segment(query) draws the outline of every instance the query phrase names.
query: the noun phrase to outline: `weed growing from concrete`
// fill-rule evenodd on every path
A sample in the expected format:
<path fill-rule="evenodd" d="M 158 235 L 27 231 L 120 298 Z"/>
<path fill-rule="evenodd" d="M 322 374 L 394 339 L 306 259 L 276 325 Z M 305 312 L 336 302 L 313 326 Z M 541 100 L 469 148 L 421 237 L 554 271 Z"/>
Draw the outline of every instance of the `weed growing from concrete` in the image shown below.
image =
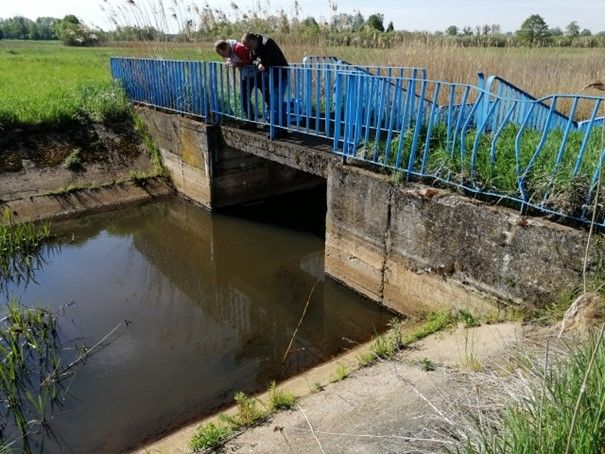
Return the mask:
<path fill-rule="evenodd" d="M 273 381 L 269 387 L 270 407 L 271 411 L 284 410 L 290 409 L 296 404 L 297 398 L 294 394 L 288 391 L 281 390 L 277 388 L 275 381 Z"/>
<path fill-rule="evenodd" d="M 448 313 L 440 311 L 432 313 L 428 316 L 426 321 L 412 330 L 403 337 L 403 344 L 406 345 L 410 344 L 452 325 L 457 320 Z"/>
<path fill-rule="evenodd" d="M 132 117 L 134 128 L 142 137 L 148 154 L 151 159 L 155 169 L 156 174 L 152 176 L 168 176 L 168 171 L 164 166 L 160 150 L 149 132 L 147 127 L 140 117 L 133 111 Z"/>
<path fill-rule="evenodd" d="M 136 186 L 141 187 L 145 187 L 149 180 L 160 176 L 164 176 L 164 171 L 156 167 L 152 169 L 147 171 L 137 171 L 131 170 L 129 173 L 129 178 Z"/>
<path fill-rule="evenodd" d="M 325 386 L 318 382 L 315 382 L 313 385 L 313 389 L 318 392 L 324 391 L 325 387 Z"/>
<path fill-rule="evenodd" d="M 421 369 L 428 372 L 433 371 L 437 368 L 434 362 L 430 359 L 426 357 L 424 357 L 418 361 L 419 366 L 420 365 Z"/>
<path fill-rule="evenodd" d="M 268 390 L 270 399 L 268 408 L 264 410 L 257 405 L 261 403 L 257 398 L 249 396 L 240 391 L 235 394 L 234 400 L 237 405 L 237 412 L 235 415 L 221 414 L 218 416 L 219 422 L 216 424 L 211 422 L 200 426 L 189 443 L 190 448 L 195 452 L 218 447 L 223 443 L 235 432 L 246 427 L 252 426 L 260 421 L 267 419 L 271 414 L 277 411 L 292 408 L 295 404 L 298 398 L 292 393 L 287 391 L 279 390 L 275 382 L 272 382 Z"/>
<path fill-rule="evenodd" d="M 196 452 L 207 449 L 217 447 L 228 437 L 231 432 L 230 428 L 222 424 L 216 425 L 213 423 L 209 423 L 200 427 L 196 432 L 190 442 L 189 445 L 192 450 Z"/>
<path fill-rule="evenodd" d="M 335 381 L 341 381 L 348 377 L 349 376 L 351 371 L 347 365 L 340 363 L 338 363 L 335 373 Z"/>
<path fill-rule="evenodd" d="M 234 397 L 234 399 L 238 406 L 238 413 L 237 420 L 239 428 L 252 425 L 260 419 L 266 416 L 266 413 L 258 408 L 258 401 L 254 398 L 249 396 L 242 392 L 237 392 Z"/>

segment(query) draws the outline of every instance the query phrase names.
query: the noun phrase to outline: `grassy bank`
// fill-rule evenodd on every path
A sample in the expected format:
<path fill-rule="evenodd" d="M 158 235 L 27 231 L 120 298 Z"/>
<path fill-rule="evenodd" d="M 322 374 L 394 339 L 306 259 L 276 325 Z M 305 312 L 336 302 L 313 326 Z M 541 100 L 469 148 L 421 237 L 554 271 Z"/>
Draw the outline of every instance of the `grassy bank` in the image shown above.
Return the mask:
<path fill-rule="evenodd" d="M 54 129 L 89 121 L 98 122 L 113 121 L 124 117 L 129 111 L 129 105 L 121 90 L 112 83 L 109 68 L 109 58 L 116 55 L 143 56 L 154 55 L 154 50 L 145 46 L 126 48 L 119 47 L 81 48 L 65 47 L 58 42 L 26 41 L 0 41 L 0 130 L 21 127 L 40 127 Z M 183 57 L 183 51 L 192 56 L 196 53 L 193 49 L 188 50 L 170 49 L 167 53 L 174 57 Z M 207 48 L 204 54 L 200 52 L 199 57 L 210 58 Z"/>

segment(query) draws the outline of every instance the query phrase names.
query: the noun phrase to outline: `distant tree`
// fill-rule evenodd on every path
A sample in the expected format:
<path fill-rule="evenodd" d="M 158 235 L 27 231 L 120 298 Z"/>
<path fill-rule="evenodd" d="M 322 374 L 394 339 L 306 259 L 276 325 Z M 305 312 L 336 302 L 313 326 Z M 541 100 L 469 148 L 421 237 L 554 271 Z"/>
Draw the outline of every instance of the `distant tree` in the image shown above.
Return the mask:
<path fill-rule="evenodd" d="M 301 27 L 303 31 L 303 33 L 308 33 L 312 35 L 314 34 L 318 34 L 320 31 L 320 27 L 318 23 L 314 17 L 310 16 L 306 18 L 301 22 Z"/>
<path fill-rule="evenodd" d="M 65 45 L 74 46 L 89 46 L 96 45 L 99 41 L 101 37 L 100 32 L 96 32 L 89 29 L 74 15 L 67 15 L 56 24 L 56 32 Z"/>
<path fill-rule="evenodd" d="M 394 30 L 394 26 L 392 21 L 390 21 L 386 29 L 386 32 L 393 32 Z"/>
<path fill-rule="evenodd" d="M 585 28 L 580 32 L 580 36 L 591 36 L 592 34 L 592 32 L 588 29 Z"/>
<path fill-rule="evenodd" d="M 446 35 L 451 36 L 457 36 L 459 31 L 457 26 L 453 25 L 452 25 L 445 29 L 445 31 Z"/>
<path fill-rule="evenodd" d="M 344 13 L 340 13 L 332 16 L 330 25 L 332 30 L 337 31 L 350 31 L 353 26 L 354 16 L 350 14 Z"/>
<path fill-rule="evenodd" d="M 485 35 L 489 35 L 491 31 L 491 26 L 487 24 L 486 24 L 482 26 L 482 34 Z"/>
<path fill-rule="evenodd" d="M 357 12 L 353 17 L 351 31 L 356 32 L 357 32 L 363 29 L 365 23 L 365 19 L 363 15 L 358 11 Z"/>
<path fill-rule="evenodd" d="M 548 33 L 552 36 L 562 36 L 563 34 L 563 32 L 561 28 L 559 27 L 554 27 L 556 28 L 549 29 Z"/>
<path fill-rule="evenodd" d="M 56 33 L 56 23 L 60 20 L 52 17 L 38 17 L 35 22 L 36 34 L 36 39 L 47 40 L 51 40 L 59 38 Z"/>
<path fill-rule="evenodd" d="M 462 34 L 465 36 L 469 36 L 473 34 L 472 29 L 470 26 L 464 26 L 462 30 Z"/>
<path fill-rule="evenodd" d="M 532 46 L 542 44 L 546 41 L 549 35 L 548 32 L 548 26 L 544 20 L 540 15 L 534 14 L 529 17 L 522 23 L 521 27 L 517 32 L 518 37 L 522 43 Z"/>
<path fill-rule="evenodd" d="M 580 32 L 580 28 L 577 22 L 578 21 L 573 21 L 567 25 L 565 29 L 566 33 L 566 35 L 573 37 L 575 37 L 579 36 Z"/>
<path fill-rule="evenodd" d="M 32 39 L 35 37 L 35 24 L 31 20 L 21 16 L 14 16 L 16 17 L 9 18 L 3 21 L 2 29 L 4 38 L 9 39 L 19 39 L 23 40 Z"/>
<path fill-rule="evenodd" d="M 376 31 L 384 32 L 385 30 L 383 22 L 384 22 L 384 15 L 382 14 L 373 14 L 368 17 L 368 18 L 366 22 L 366 26 L 371 29 L 378 30 Z"/>
<path fill-rule="evenodd" d="M 482 35 L 481 34 L 482 28 L 480 25 L 476 25 L 474 29 L 475 30 L 475 34 L 478 36 Z"/>
<path fill-rule="evenodd" d="M 492 24 L 491 27 L 491 33 L 494 34 L 501 34 L 501 25 L 499 24 Z"/>
<path fill-rule="evenodd" d="M 601 37 L 605 37 L 605 31 L 601 31 L 597 33 L 596 32 L 596 36 Z"/>

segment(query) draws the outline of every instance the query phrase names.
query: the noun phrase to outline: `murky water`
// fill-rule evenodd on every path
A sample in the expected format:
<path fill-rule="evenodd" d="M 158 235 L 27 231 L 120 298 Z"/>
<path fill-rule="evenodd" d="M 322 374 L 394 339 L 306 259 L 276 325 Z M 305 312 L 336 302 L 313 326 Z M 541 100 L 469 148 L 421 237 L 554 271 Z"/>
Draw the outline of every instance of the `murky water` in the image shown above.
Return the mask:
<path fill-rule="evenodd" d="M 63 320 L 62 336 L 72 344 L 93 344 L 124 319 L 132 322 L 125 332 L 76 371 L 66 406 L 56 415 L 52 424 L 62 445 L 46 444 L 45 452 L 119 452 L 138 445 L 232 402 L 234 391 L 261 391 L 272 379 L 281 380 L 325 360 L 382 330 L 390 316 L 345 288 L 323 277 L 323 238 L 309 231 L 318 229 L 310 225 L 297 230 L 309 217 L 306 209 L 265 206 L 252 207 L 242 213 L 258 213 L 264 221 L 231 213 L 214 215 L 177 199 L 132 209 L 79 219 L 70 223 L 69 234 L 36 275 L 36 283 L 10 287 L 10 295 L 19 296 L 24 304 L 60 305 L 74 301 Z M 311 290 L 318 281 L 304 320 L 285 364 L 281 361 Z M 266 222 L 267 217 L 288 222 Z"/>

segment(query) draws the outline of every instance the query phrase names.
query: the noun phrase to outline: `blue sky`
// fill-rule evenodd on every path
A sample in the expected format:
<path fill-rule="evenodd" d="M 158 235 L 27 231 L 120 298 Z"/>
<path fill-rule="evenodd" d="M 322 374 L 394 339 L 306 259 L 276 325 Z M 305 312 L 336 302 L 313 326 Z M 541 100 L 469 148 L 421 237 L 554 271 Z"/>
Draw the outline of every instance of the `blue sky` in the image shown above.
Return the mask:
<path fill-rule="evenodd" d="M 588 28 L 595 32 L 605 30 L 605 0 L 408 0 L 373 0 L 341 1 L 335 0 L 338 6 L 337 13 L 345 12 L 350 13 L 358 9 L 366 16 L 374 12 L 380 12 L 385 14 L 386 21 L 393 20 L 396 29 L 417 30 L 442 30 L 452 24 L 459 26 L 485 24 L 501 24 L 504 31 L 515 31 L 524 19 L 534 13 L 542 15 L 551 28 L 557 26 L 564 28 L 571 20 L 576 20 L 582 28 Z M 83 19 L 88 23 L 108 27 L 108 14 L 100 10 L 101 0 L 0 0 L 0 17 L 21 15 L 32 18 L 45 15 L 59 17 L 72 12 Z M 328 5 L 330 0 L 299 0 L 302 10 L 302 16 L 311 15 L 329 19 L 331 12 Z M 270 2 L 270 9 L 284 8 L 288 12 L 292 12 L 294 1 L 290 0 L 279 2 L 274 0 Z M 207 0 L 212 7 L 229 10 L 230 0 Z M 236 1 L 242 11 L 250 8 L 255 2 Z M 205 1 L 183 0 L 183 4 L 195 3 L 202 7 Z M 107 0 L 116 4 L 123 4 L 126 0 Z M 173 0 L 164 0 L 165 5 L 171 4 Z M 135 0 L 149 2 L 158 0 Z"/>

